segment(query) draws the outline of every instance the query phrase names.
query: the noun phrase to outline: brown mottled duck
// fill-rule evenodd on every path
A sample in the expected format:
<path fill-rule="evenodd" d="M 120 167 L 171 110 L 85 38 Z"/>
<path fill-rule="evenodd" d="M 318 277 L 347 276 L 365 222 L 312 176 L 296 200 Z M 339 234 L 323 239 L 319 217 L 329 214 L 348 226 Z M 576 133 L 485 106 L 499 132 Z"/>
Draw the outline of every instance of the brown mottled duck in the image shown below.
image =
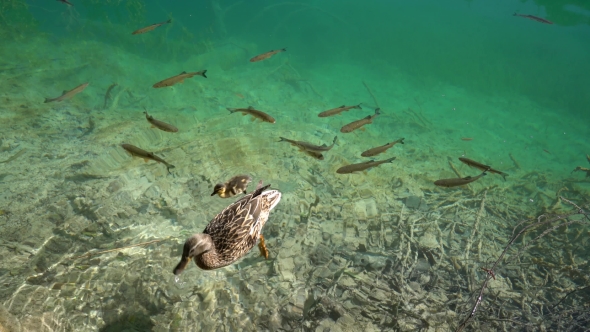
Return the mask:
<path fill-rule="evenodd" d="M 241 258 L 252 249 L 257 242 L 262 256 L 268 259 L 268 252 L 264 244 L 264 239 L 262 235 L 262 229 L 268 218 L 270 213 L 279 202 L 282 194 L 277 190 L 267 190 L 271 185 L 262 186 L 262 181 L 260 181 L 256 190 L 240 199 L 227 207 L 210 221 L 203 232 L 193 235 L 185 242 L 181 259 L 173 271 L 176 276 L 180 275 L 190 261 L 194 260 L 197 266 L 205 270 L 211 270 L 230 265 Z"/>

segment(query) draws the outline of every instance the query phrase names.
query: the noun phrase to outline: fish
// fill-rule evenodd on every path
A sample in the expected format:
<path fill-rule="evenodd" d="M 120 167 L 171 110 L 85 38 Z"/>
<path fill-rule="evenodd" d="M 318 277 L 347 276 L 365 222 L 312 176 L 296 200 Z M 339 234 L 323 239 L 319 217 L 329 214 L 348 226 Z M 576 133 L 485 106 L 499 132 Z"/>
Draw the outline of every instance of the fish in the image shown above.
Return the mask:
<path fill-rule="evenodd" d="M 510 175 L 508 174 L 491 168 L 491 166 L 482 164 L 480 163 L 467 158 L 461 157 L 460 156 L 459 160 L 468 166 L 476 168 L 485 172 L 488 171 L 491 173 L 498 174 L 502 176 L 504 180 L 506 180 L 506 176 Z"/>
<path fill-rule="evenodd" d="M 300 151 L 301 151 L 314 158 L 320 160 L 324 160 L 324 157 L 321 151 L 316 151 L 312 149 L 314 148 L 328 148 L 328 150 L 332 147 L 330 146 L 329 148 L 326 145 L 319 146 L 313 145 L 313 144 L 301 141 L 296 141 L 280 137 L 280 141 L 278 142 L 287 142 L 294 146 L 298 147 Z M 311 148 L 311 151 L 310 149 L 306 148 Z"/>
<path fill-rule="evenodd" d="M 370 115 L 366 117 L 348 124 L 342 127 L 340 131 L 343 133 L 349 133 L 353 131 L 362 127 L 367 124 L 371 124 L 373 119 L 379 115 L 380 115 L 380 108 L 376 108 L 375 111 L 374 115 Z"/>
<path fill-rule="evenodd" d="M 324 155 L 320 152 L 312 151 L 301 149 L 301 151 L 314 158 L 320 160 L 324 160 Z"/>
<path fill-rule="evenodd" d="M 339 168 L 336 172 L 339 174 L 348 174 L 361 171 L 364 171 L 371 168 L 376 167 L 380 165 L 385 163 L 389 163 L 393 162 L 396 158 L 397 157 L 393 157 L 388 159 L 378 161 L 372 160 L 360 163 L 348 165 Z"/>
<path fill-rule="evenodd" d="M 586 155 L 588 161 L 590 164 L 590 155 Z"/>
<path fill-rule="evenodd" d="M 171 23 L 172 20 L 171 19 L 167 20 L 167 21 L 150 25 L 139 29 L 132 32 L 132 35 L 134 35 L 146 33 L 151 31 L 163 25 Z"/>
<path fill-rule="evenodd" d="M 484 176 L 488 174 L 484 171 L 479 175 L 474 177 L 470 176 L 468 176 L 464 178 L 460 178 L 442 179 L 436 181 L 433 183 L 437 186 L 445 187 L 449 188 L 450 187 L 454 187 L 468 184 L 477 180 L 483 176 Z"/>
<path fill-rule="evenodd" d="M 329 147 L 325 144 L 319 145 L 315 145 L 307 142 L 301 141 L 297 141 L 281 137 L 279 142 L 287 142 L 294 146 L 295 146 L 303 150 L 314 152 L 323 152 L 328 151 L 333 148 L 337 140 L 337 136 L 335 136 L 333 142 Z"/>
<path fill-rule="evenodd" d="M 318 117 L 327 117 L 340 114 L 341 113 L 345 111 L 347 111 L 351 109 L 362 109 L 361 104 L 357 104 L 359 105 L 347 106 L 343 105 L 336 108 L 325 111 L 318 114 Z"/>
<path fill-rule="evenodd" d="M 149 160 L 151 160 L 164 164 L 167 168 L 168 173 L 170 173 L 170 169 L 175 167 L 174 165 L 170 164 L 163 159 L 155 155 L 154 154 L 153 152 L 149 152 L 130 144 L 123 144 L 120 146 L 133 156 L 141 158 L 143 158 L 146 163 Z"/>
<path fill-rule="evenodd" d="M 202 76 L 205 78 L 207 78 L 206 74 L 207 70 L 200 70 L 202 71 L 194 72 L 190 72 L 188 73 L 185 71 L 177 75 L 163 80 L 154 84 L 153 87 L 156 88 L 168 87 L 173 85 L 177 83 L 183 83 L 185 78 L 192 78 L 192 77 L 197 75 Z"/>
<path fill-rule="evenodd" d="M 384 152 L 398 143 L 404 144 L 404 139 L 406 138 L 401 138 L 397 140 L 378 147 L 372 148 L 361 153 L 362 158 L 363 157 L 369 157 L 377 155 Z"/>
<path fill-rule="evenodd" d="M 57 0 L 57 1 L 65 4 L 69 6 L 74 6 L 73 4 L 66 0 Z"/>
<path fill-rule="evenodd" d="M 546 24 L 552 24 L 554 23 L 550 21 L 543 18 L 532 15 L 526 15 L 515 13 L 512 15 L 515 16 L 526 18 L 539 22 Z"/>
<path fill-rule="evenodd" d="M 80 85 L 69 91 L 64 90 L 61 96 L 54 98 L 45 98 L 44 104 L 45 103 L 53 102 L 55 101 L 60 102 L 67 99 L 70 99 L 77 94 L 83 91 L 89 84 L 88 82 Z"/>
<path fill-rule="evenodd" d="M 88 135 L 91 133 L 92 133 L 96 126 L 94 121 L 92 117 L 90 117 L 88 122 L 88 126 L 86 130 L 79 136 L 78 137 L 80 138 Z"/>
<path fill-rule="evenodd" d="M 111 93 L 114 88 L 119 84 L 115 83 L 112 83 L 108 88 L 105 94 L 104 101 L 103 109 L 106 109 L 108 101 L 111 99 Z"/>
<path fill-rule="evenodd" d="M 255 109 L 251 106 L 247 107 L 249 108 L 227 108 L 227 110 L 231 112 L 229 113 L 242 112 L 244 116 L 249 114 L 250 115 L 254 117 L 254 119 L 259 119 L 263 121 L 264 122 L 275 123 L 276 121 L 273 117 L 261 111 Z"/>
<path fill-rule="evenodd" d="M 466 141 L 470 141 L 474 139 L 472 138 L 466 137 L 462 137 L 461 140 Z"/>
<path fill-rule="evenodd" d="M 178 128 L 170 124 L 155 119 L 146 112 L 142 112 L 145 114 L 147 121 L 151 123 L 153 128 L 154 127 L 167 132 L 178 132 Z"/>
<path fill-rule="evenodd" d="M 269 58 L 278 53 L 285 52 L 286 50 L 286 48 L 282 48 L 284 49 L 272 50 L 270 51 L 256 56 L 250 59 L 250 62 L 256 62 L 264 60 Z"/>
<path fill-rule="evenodd" d="M 0 161 L 0 164 L 4 163 L 8 163 L 18 158 L 26 152 L 26 148 L 24 148 L 22 149 L 11 157 L 3 161 Z"/>

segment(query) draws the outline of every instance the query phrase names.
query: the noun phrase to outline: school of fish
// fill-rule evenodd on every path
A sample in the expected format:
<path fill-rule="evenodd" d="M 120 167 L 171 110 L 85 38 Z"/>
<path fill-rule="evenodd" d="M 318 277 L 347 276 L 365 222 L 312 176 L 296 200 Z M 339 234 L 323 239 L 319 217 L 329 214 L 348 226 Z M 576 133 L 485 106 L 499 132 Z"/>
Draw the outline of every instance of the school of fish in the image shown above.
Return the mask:
<path fill-rule="evenodd" d="M 440 187 L 452 187 L 463 186 L 478 180 L 488 173 L 499 174 L 506 180 L 507 174 L 492 167 L 464 157 L 459 157 L 460 161 L 470 167 L 476 168 L 481 171 L 480 175 L 436 180 L 433 184 Z M 312 143 L 281 137 L 279 142 L 286 142 L 295 147 L 300 151 L 317 160 L 325 160 L 324 155 L 336 145 L 338 137 L 335 136 L 331 145 L 316 145 Z M 219 194 L 220 197 L 230 197 L 238 193 L 245 192 L 245 188 L 251 179 L 247 176 L 243 175 L 232 178 L 224 184 L 218 184 L 212 195 Z M 339 167 L 336 171 L 337 174 L 349 174 L 366 171 L 380 165 L 393 162 L 397 157 L 391 157 L 383 160 L 372 160 L 350 164 Z M 120 146 L 132 156 L 144 159 L 146 162 L 151 160 L 165 165 L 169 173 L 174 166 L 155 154 L 130 144 L 125 143 Z M 195 76 L 206 78 L 207 69 L 193 72 L 182 72 L 153 84 L 153 88 L 164 88 L 173 86 Z M 377 107 L 373 113 L 342 126 L 339 132 L 346 134 L 359 130 L 364 131 L 366 126 L 373 123 L 376 118 L 381 115 L 381 109 Z M 263 111 L 256 109 L 252 106 L 242 108 L 226 108 L 231 113 L 240 113 L 245 116 L 251 116 L 252 121 L 260 121 L 272 124 L 276 123 L 275 118 Z M 361 153 L 361 157 L 372 157 L 386 152 L 397 144 L 404 144 L 404 137 L 383 145 L 370 148 Z M 362 103 L 354 105 L 342 105 L 319 113 L 317 117 L 324 118 L 335 116 L 353 110 L 362 110 Z M 66 90 L 59 96 L 52 98 L 45 98 L 45 103 L 56 102 L 61 102 L 72 98 L 85 90 L 89 82 L 80 85 L 70 90 Z M 150 116 L 146 109 L 144 113 L 147 120 L 152 127 L 170 133 L 176 133 L 180 130 L 173 125 Z M 151 24 L 133 31 L 131 35 L 141 35 L 155 30 L 165 25 L 171 24 L 173 20 L 169 19 L 159 23 Z M 269 59 L 274 56 L 287 51 L 287 48 L 279 48 L 254 56 L 249 61 L 253 63 Z M 545 24 L 553 24 L 553 22 L 537 16 L 514 13 L 514 16 L 525 18 Z M 118 84 L 114 83 L 108 89 L 106 94 L 103 109 L 107 106 L 111 91 Z M 586 172 L 586 176 L 590 177 L 590 169 L 579 166 L 574 171 Z M 56 0 L 68 6 L 75 6 L 67 0 Z M 462 141 L 470 141 L 473 139 L 464 137 Z M 590 163 L 590 156 L 586 157 Z"/>

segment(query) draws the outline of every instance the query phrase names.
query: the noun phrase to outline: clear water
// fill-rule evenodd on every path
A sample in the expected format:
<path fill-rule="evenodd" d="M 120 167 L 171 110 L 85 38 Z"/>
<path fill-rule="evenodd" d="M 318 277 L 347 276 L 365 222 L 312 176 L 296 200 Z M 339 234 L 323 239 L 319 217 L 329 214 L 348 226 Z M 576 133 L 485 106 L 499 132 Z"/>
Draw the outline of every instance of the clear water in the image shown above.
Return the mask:
<path fill-rule="evenodd" d="M 584 170 L 572 172 L 577 167 L 589 168 L 590 106 L 590 8 L 585 1 L 374 1 L 246 1 L 214 0 L 191 2 L 72 0 L 73 7 L 58 1 L 12 0 L 0 4 L 0 330 L 17 331 L 372 331 L 457 330 L 468 317 L 487 278 L 481 302 L 464 329 L 475 331 L 516 330 L 589 331 L 589 227 L 584 215 L 535 220 L 538 215 L 563 216 L 578 210 L 558 197 L 564 197 L 586 210 L 589 203 L 590 182 Z M 268 183 L 284 195 L 263 229 L 270 259 L 260 257 L 256 248 L 236 264 L 213 271 L 202 271 L 192 263 L 177 281 L 172 273 L 187 237 L 202 230 L 215 215 L 235 200 L 209 196 L 214 185 L 238 174 L 246 174 Z M 368 160 L 359 153 L 402 137 L 406 139 L 374 159 L 397 157 L 394 161 L 357 174 L 336 174 L 339 167 Z M 468 186 L 445 188 L 434 186 L 434 180 L 479 175 L 481 171 L 460 163 L 462 155 L 509 174 L 506 180 L 492 172 Z M 279 136 L 328 146 L 337 134 L 339 143 L 319 161 L 279 140 Z M 162 164 L 131 157 L 119 145 L 134 144 L 176 165 L 170 175 Z M 207 78 L 196 76 L 169 88 L 153 89 L 151 85 L 176 74 L 207 69 Z M 275 117 L 274 125 L 229 113 L 227 109 L 251 106 Z M 382 114 L 362 129 L 343 135 L 341 126 L 372 114 L 378 106 Z M 179 128 L 177 134 L 158 131 L 145 120 L 144 111 Z M 528 225 L 532 228 L 517 238 L 494 270 L 494 279 L 482 269 L 491 269 L 514 233 Z M 87 81 L 90 86 L 68 101 L 43 103 Z M 333 107 L 362 104 L 361 108 L 323 119 L 316 115 Z M 260 62 L 248 62 L 254 55 L 286 47 L 287 51 Z M 170 18 L 173 22 L 137 36 L 132 31 Z M 555 24 L 545 24 L 513 13 L 543 17 Z"/>

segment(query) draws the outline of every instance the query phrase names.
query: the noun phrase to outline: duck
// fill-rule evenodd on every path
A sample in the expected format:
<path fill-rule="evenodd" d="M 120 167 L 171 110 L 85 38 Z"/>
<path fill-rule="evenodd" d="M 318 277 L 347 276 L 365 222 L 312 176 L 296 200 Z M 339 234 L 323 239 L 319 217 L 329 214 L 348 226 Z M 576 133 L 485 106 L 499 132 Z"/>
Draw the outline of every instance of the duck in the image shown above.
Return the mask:
<path fill-rule="evenodd" d="M 261 254 L 266 260 L 270 256 L 265 244 L 262 230 L 269 217 L 270 212 L 277 206 L 281 199 L 282 193 L 277 190 L 268 190 L 271 184 L 264 186 L 260 180 L 255 191 L 251 192 L 225 208 L 210 221 L 202 233 L 198 233 L 193 235 L 185 241 L 180 261 L 172 271 L 177 277 L 185 270 L 192 259 L 199 268 L 206 270 L 213 270 L 227 266 L 235 262 L 247 254 L 257 242 Z"/>
<path fill-rule="evenodd" d="M 222 198 L 229 198 L 237 195 L 241 193 L 247 194 L 246 190 L 248 185 L 252 180 L 251 176 L 245 175 L 238 175 L 233 177 L 224 183 L 219 183 L 214 186 L 213 192 L 210 196 L 218 195 Z"/>

